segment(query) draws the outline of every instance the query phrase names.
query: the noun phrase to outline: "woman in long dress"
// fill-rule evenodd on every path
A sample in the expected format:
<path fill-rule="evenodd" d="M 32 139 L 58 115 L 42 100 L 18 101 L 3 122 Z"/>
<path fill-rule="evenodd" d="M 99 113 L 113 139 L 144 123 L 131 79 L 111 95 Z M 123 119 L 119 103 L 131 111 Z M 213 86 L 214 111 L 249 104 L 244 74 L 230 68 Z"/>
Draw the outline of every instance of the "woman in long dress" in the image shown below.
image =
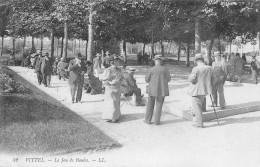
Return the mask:
<path fill-rule="evenodd" d="M 110 60 L 110 62 L 111 66 L 105 69 L 105 70 L 102 76 L 100 76 L 100 80 L 104 82 L 103 83 L 105 87 L 105 92 L 104 99 L 105 105 L 104 107 L 105 109 L 102 115 L 102 119 L 106 120 L 109 122 L 115 123 L 116 122 L 120 119 L 121 114 L 120 109 L 120 97 L 121 93 L 120 89 L 122 78 L 123 80 L 123 75 L 121 70 L 122 69 L 118 68 L 119 64 L 119 58 L 117 56 Z"/>

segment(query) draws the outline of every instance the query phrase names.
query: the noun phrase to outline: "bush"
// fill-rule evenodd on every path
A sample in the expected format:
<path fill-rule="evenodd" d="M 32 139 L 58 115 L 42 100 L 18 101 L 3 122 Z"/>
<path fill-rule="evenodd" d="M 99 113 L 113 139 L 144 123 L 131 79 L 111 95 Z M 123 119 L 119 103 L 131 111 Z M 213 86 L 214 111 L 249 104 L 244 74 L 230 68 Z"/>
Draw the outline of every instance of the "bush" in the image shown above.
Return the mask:
<path fill-rule="evenodd" d="M 13 78 L 13 76 L 6 73 L 5 71 L 1 66 L 0 73 L 0 92 L 17 93 L 29 93 L 29 89 L 23 86 L 20 82 L 16 82 Z"/>

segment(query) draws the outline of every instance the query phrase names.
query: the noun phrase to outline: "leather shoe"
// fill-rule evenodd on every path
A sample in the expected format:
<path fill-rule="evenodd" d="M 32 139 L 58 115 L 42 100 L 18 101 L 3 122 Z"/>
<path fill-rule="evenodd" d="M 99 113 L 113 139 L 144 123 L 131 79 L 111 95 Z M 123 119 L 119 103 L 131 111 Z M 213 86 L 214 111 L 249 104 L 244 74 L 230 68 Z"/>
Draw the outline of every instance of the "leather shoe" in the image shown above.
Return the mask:
<path fill-rule="evenodd" d="M 151 122 L 147 122 L 144 120 L 143 122 L 146 124 L 151 124 Z"/>

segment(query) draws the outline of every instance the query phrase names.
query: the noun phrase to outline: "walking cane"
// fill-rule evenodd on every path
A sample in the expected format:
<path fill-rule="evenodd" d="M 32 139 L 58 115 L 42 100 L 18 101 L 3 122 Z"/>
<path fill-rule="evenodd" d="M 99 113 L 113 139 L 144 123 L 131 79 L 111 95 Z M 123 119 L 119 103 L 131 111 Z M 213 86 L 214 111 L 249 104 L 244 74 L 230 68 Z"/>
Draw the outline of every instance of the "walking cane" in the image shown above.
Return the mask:
<path fill-rule="evenodd" d="M 219 126 L 219 122 L 217 114 L 213 103 L 212 95 L 210 93 L 210 97 L 212 104 L 213 109 L 217 120 Z"/>

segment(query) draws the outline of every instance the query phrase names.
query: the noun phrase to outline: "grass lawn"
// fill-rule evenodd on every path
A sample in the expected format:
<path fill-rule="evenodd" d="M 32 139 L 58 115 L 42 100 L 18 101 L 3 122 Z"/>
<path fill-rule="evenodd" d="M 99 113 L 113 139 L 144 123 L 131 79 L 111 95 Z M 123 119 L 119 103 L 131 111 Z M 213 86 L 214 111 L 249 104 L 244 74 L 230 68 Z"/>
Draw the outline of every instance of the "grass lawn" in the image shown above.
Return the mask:
<path fill-rule="evenodd" d="M 15 81 L 21 82 L 32 91 L 27 94 L 0 93 L 0 152 L 5 153 L 14 153 L 18 154 L 29 153 L 55 153 L 60 154 L 78 151 L 87 151 L 91 150 L 98 151 L 120 147 L 121 145 L 106 135 L 99 129 L 64 106 L 59 102 L 38 89 L 10 70 L 6 70 L 12 74 Z"/>

